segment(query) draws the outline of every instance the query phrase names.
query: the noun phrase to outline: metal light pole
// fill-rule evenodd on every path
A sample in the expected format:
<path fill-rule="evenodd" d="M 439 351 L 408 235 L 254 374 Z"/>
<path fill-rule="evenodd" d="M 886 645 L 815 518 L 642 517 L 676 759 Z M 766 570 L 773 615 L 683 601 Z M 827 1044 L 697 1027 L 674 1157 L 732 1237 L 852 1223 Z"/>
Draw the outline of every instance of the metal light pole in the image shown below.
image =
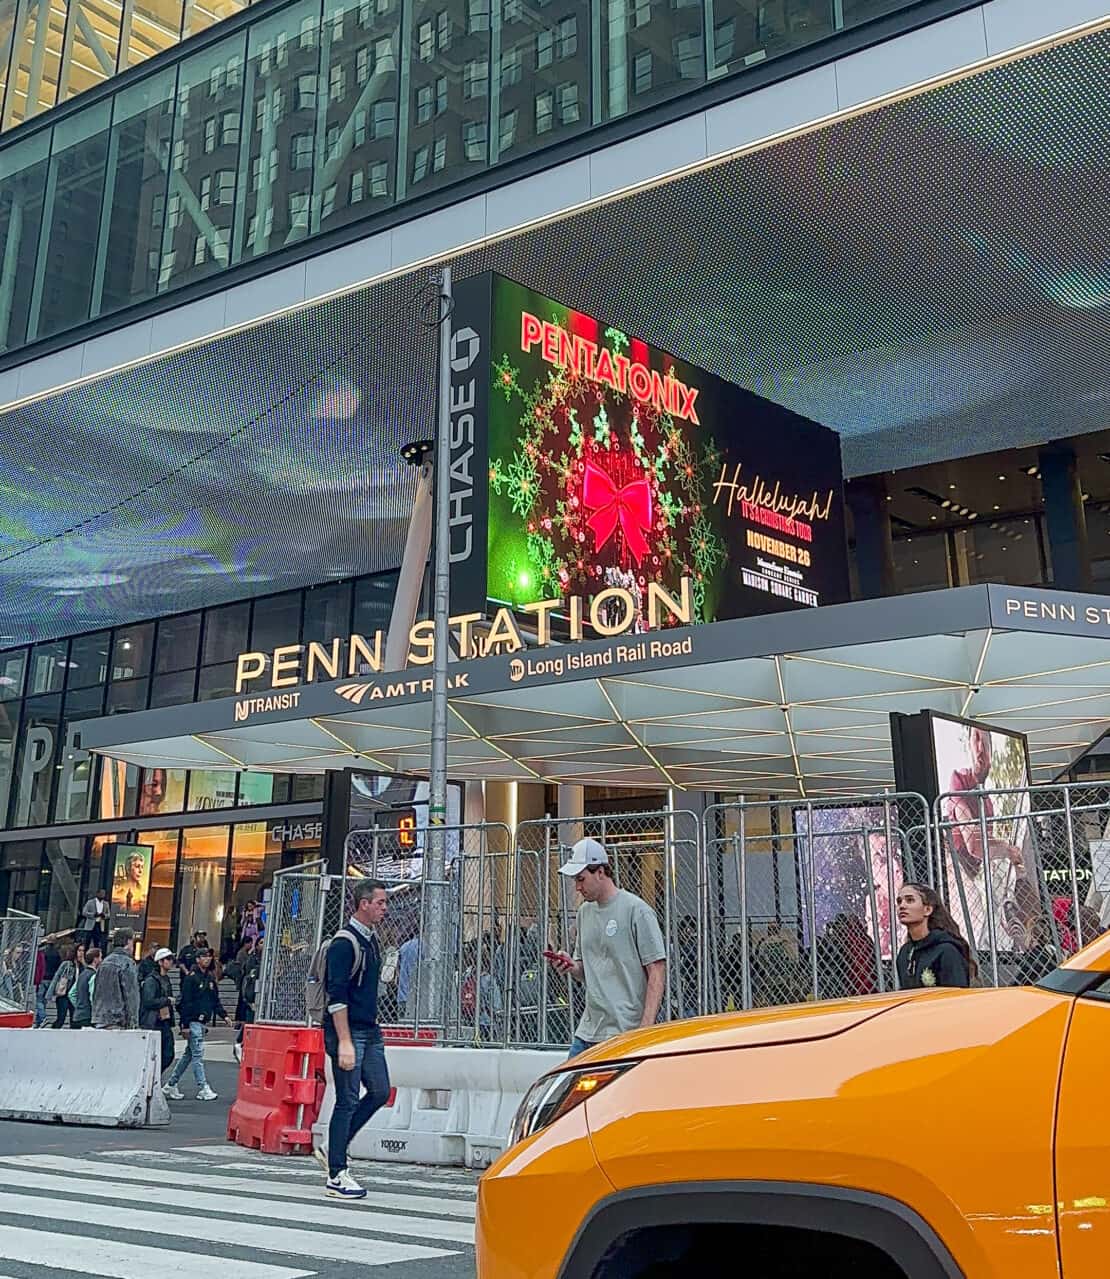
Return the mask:
<path fill-rule="evenodd" d="M 421 1022 L 441 1023 L 444 1017 L 448 951 L 446 862 L 448 628 L 450 572 L 450 450 L 452 289 L 450 266 L 441 269 L 438 305 L 439 352 L 438 357 L 438 405 L 435 462 L 435 493 L 433 595 L 434 644 L 430 768 L 428 848 L 424 866 L 424 951 L 420 968 L 420 1004 Z"/>

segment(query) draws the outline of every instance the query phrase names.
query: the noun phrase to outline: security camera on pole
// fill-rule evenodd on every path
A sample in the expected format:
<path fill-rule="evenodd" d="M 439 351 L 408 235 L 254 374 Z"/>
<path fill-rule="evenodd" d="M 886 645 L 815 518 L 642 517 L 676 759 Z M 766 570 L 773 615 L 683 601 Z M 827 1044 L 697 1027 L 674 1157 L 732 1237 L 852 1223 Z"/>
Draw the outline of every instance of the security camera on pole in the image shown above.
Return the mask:
<path fill-rule="evenodd" d="M 424 1024 L 444 1024 L 448 948 L 446 858 L 447 742 L 447 684 L 450 569 L 450 452 L 452 289 L 450 267 L 441 269 L 438 307 L 439 350 L 438 361 L 438 404 L 435 463 L 435 497 L 433 591 L 434 640 L 428 845 L 424 866 L 424 931 L 427 961 L 420 965 L 419 999 L 420 1019 Z"/>

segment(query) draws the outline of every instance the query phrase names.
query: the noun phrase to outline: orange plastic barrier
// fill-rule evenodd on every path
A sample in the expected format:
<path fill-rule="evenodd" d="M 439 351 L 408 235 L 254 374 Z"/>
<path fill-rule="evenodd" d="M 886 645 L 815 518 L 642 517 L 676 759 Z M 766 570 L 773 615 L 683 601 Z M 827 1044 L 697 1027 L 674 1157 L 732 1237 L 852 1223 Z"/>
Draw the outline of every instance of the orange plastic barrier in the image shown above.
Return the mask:
<path fill-rule="evenodd" d="M 14 1029 L 19 1028 L 32 1028 L 34 1019 L 34 1014 L 30 1012 L 20 1012 L 18 1013 L 0 1013 L 0 1028 Z"/>
<path fill-rule="evenodd" d="M 309 1153 L 312 1147 L 312 1129 L 322 1101 L 325 1058 L 322 1029 L 317 1027 L 256 1025 L 245 1027 L 237 1097 L 228 1115 L 227 1139 L 242 1146 L 276 1154 Z"/>

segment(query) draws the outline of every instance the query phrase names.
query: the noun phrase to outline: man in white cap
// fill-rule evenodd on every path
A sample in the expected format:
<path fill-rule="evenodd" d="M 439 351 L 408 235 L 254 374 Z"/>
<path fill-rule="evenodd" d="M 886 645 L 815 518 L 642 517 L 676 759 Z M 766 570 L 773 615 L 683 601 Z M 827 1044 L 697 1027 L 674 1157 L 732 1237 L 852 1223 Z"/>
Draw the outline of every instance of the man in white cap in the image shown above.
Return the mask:
<path fill-rule="evenodd" d="M 550 952 L 547 956 L 553 967 L 585 985 L 585 1010 L 574 1034 L 569 1057 L 575 1057 L 596 1044 L 624 1032 L 654 1024 L 665 992 L 666 950 L 656 914 L 643 899 L 616 886 L 607 852 L 599 841 L 585 837 L 574 845 L 569 860 L 560 867 L 560 874 L 572 879 L 583 901 L 578 911 L 575 953 Z"/>

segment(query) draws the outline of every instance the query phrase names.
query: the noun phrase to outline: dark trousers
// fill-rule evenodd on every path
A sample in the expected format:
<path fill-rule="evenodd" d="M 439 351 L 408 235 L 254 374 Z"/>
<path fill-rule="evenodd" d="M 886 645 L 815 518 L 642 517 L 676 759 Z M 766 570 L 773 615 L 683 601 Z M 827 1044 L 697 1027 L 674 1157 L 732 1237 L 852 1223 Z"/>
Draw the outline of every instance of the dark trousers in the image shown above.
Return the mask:
<path fill-rule="evenodd" d="M 173 1062 L 175 1057 L 176 1045 L 172 1021 L 164 1020 L 158 1023 L 161 1035 L 161 1069 L 163 1074 Z"/>
<path fill-rule="evenodd" d="M 380 1108 L 387 1103 L 390 1093 L 390 1082 L 380 1030 L 376 1027 L 353 1027 L 351 1033 L 355 1051 L 355 1062 L 353 1070 L 345 1071 L 338 1068 L 338 1039 L 330 1023 L 325 1030 L 325 1046 L 332 1063 L 335 1088 L 335 1104 L 328 1131 L 328 1150 L 329 1176 L 334 1177 L 347 1166 L 347 1151 L 350 1142 Z M 365 1094 L 359 1097 L 364 1086 Z"/>
<path fill-rule="evenodd" d="M 52 1028 L 59 1029 L 64 1027 L 67 1019 L 72 1016 L 73 1008 L 68 996 L 60 996 L 56 998 L 56 1018 Z"/>

